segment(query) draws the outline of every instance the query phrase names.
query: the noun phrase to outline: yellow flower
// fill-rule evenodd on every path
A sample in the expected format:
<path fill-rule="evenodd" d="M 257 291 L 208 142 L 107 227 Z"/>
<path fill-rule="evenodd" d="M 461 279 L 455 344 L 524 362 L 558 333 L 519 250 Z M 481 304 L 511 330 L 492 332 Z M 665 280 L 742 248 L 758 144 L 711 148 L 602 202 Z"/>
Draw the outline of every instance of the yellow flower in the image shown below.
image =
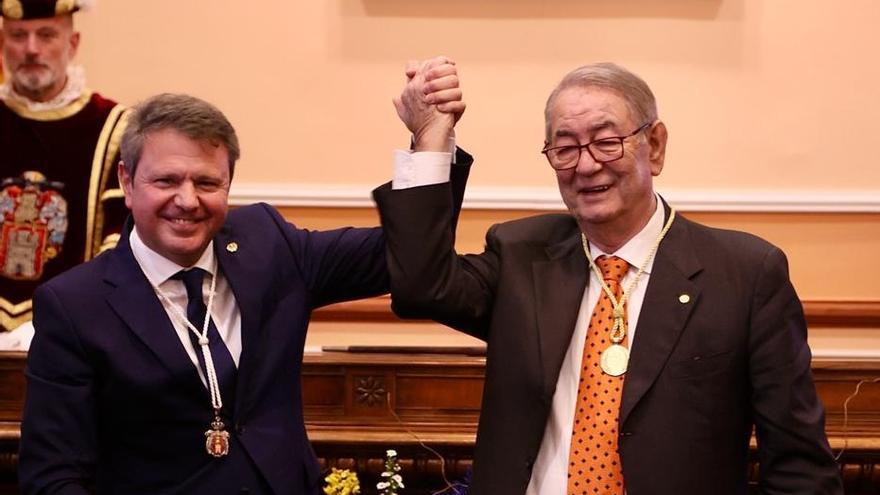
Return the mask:
<path fill-rule="evenodd" d="M 342 470 L 336 468 L 332 468 L 331 472 L 325 479 L 326 485 L 323 490 L 326 495 L 355 495 L 360 494 L 360 488 L 358 479 L 356 473 L 346 469 Z"/>

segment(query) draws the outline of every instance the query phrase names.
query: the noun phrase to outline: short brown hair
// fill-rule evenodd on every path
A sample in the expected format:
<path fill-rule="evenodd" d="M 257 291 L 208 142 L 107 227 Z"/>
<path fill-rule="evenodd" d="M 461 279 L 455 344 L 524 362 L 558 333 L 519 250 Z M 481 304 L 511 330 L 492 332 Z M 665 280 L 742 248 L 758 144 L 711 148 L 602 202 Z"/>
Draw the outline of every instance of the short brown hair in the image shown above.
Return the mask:
<path fill-rule="evenodd" d="M 234 173 L 235 163 L 240 156 L 239 142 L 234 128 L 222 112 L 212 104 L 191 95 L 163 93 L 149 98 L 137 105 L 129 119 L 121 141 L 121 153 L 124 166 L 129 176 L 134 177 L 143 149 L 145 139 L 150 133 L 166 129 L 172 129 L 196 141 L 209 143 L 214 146 L 224 146 L 228 153 L 230 181 Z"/>

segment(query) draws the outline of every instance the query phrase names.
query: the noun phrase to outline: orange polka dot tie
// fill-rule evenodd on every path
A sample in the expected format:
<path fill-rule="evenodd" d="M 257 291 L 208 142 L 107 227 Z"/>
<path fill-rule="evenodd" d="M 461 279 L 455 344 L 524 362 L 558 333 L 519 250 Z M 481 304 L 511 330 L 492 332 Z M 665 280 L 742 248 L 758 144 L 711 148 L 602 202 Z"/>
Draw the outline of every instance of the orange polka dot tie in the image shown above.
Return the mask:
<path fill-rule="evenodd" d="M 606 292 L 600 288 L 600 297 L 592 314 L 585 341 L 569 458 L 568 481 L 568 495 L 582 494 L 597 495 L 619 495 L 624 493 L 623 475 L 618 450 L 618 428 L 619 408 L 624 376 L 613 377 L 604 373 L 600 366 L 601 352 L 611 345 L 610 332 L 613 326 L 613 305 Z M 618 301 L 622 295 L 621 281 L 629 267 L 627 262 L 615 256 L 600 256 L 596 261 L 606 283 Z"/>

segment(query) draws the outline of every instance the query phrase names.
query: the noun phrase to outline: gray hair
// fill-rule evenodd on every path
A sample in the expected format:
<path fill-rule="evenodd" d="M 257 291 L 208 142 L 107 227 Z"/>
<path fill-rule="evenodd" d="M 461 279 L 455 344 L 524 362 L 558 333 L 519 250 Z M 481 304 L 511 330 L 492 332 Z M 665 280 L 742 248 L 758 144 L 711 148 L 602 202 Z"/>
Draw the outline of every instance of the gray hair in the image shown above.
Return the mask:
<path fill-rule="evenodd" d="M 631 114 L 638 124 L 655 121 L 658 115 L 655 98 L 651 90 L 645 81 L 635 74 L 622 67 L 612 63 L 604 62 L 582 66 L 570 72 L 563 78 L 550 95 L 545 106 L 545 138 L 549 143 L 551 136 L 551 112 L 553 104 L 561 91 L 571 87 L 598 87 L 615 91 L 624 99 Z"/>
<path fill-rule="evenodd" d="M 121 154 L 125 169 L 130 177 L 134 177 L 143 149 L 146 137 L 151 133 L 167 129 L 176 131 L 195 141 L 209 143 L 215 147 L 224 146 L 228 153 L 230 181 L 233 175 L 235 163 L 240 156 L 239 142 L 234 128 L 222 112 L 214 105 L 190 95 L 164 93 L 150 97 L 136 106 L 129 119 L 121 140 Z"/>

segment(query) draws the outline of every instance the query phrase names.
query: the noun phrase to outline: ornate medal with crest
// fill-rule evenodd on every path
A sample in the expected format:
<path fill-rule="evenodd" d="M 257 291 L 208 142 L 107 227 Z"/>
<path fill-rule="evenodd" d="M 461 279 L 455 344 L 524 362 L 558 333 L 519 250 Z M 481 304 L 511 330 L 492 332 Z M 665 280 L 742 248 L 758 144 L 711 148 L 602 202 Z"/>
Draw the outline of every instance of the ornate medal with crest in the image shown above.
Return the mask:
<path fill-rule="evenodd" d="M 63 184 L 48 181 L 40 172 L 27 171 L 19 177 L 3 179 L 0 183 L 0 276 L 17 280 L 36 280 L 41 277 L 46 263 L 57 256 L 61 251 L 68 224 L 67 201 L 58 191 L 63 188 Z"/>
<path fill-rule="evenodd" d="M 215 414 L 215 418 L 211 425 L 211 429 L 205 431 L 206 442 L 205 445 L 207 453 L 213 457 L 222 457 L 227 455 L 229 451 L 229 432 L 225 431 L 225 426 L 219 416 L 219 412 Z"/>

